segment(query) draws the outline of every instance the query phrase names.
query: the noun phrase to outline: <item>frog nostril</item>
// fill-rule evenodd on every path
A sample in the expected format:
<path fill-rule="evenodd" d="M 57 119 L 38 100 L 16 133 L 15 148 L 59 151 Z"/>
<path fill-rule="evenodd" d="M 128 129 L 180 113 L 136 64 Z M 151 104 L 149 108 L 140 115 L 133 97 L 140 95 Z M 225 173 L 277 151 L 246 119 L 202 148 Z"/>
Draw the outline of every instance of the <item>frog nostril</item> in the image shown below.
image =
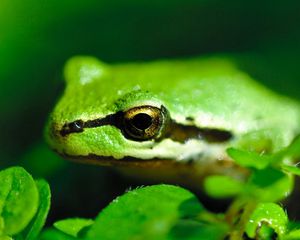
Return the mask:
<path fill-rule="evenodd" d="M 70 123 L 64 124 L 60 132 L 61 135 L 64 136 L 65 136 L 70 133 L 75 132 L 82 132 L 84 127 L 84 122 L 81 120 L 77 120 L 75 121 Z"/>
<path fill-rule="evenodd" d="M 69 124 L 69 129 L 72 131 L 80 131 L 84 128 L 83 127 L 84 124 L 82 120 L 78 120 Z"/>

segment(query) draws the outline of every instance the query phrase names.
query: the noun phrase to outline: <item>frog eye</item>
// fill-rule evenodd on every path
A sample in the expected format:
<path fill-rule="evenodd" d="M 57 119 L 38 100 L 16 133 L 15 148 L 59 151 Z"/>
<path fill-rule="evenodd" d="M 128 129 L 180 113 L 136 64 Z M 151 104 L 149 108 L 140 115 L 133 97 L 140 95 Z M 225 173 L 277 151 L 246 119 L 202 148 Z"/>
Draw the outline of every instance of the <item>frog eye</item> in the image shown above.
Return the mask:
<path fill-rule="evenodd" d="M 166 126 L 166 122 L 168 118 L 167 110 L 163 107 L 159 108 L 147 105 L 141 106 L 132 108 L 124 112 L 124 126 L 125 134 L 130 138 L 134 140 L 138 140 L 143 141 L 161 137 L 162 133 L 163 133 Z"/>

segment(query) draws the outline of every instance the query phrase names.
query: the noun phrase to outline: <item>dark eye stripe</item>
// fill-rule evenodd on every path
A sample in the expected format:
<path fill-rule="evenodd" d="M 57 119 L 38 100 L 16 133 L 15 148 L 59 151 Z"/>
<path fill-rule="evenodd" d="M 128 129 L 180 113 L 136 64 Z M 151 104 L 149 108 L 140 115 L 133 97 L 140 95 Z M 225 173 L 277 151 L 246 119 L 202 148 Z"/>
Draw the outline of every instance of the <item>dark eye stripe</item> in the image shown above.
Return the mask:
<path fill-rule="evenodd" d="M 166 137 L 178 142 L 182 142 L 182 143 L 190 139 L 201 139 L 207 142 L 212 143 L 219 143 L 226 142 L 232 139 L 233 137 L 232 133 L 228 131 L 219 129 L 205 128 L 199 128 L 195 126 L 182 125 L 173 121 L 172 121 L 170 125 L 169 130 L 166 134 Z"/>
<path fill-rule="evenodd" d="M 106 118 L 102 118 L 91 120 L 85 121 L 85 122 L 81 120 L 76 120 L 76 121 L 64 124 L 61 130 L 60 131 L 60 135 L 64 137 L 65 136 L 70 134 L 75 133 L 83 132 L 85 128 L 94 128 L 106 125 L 112 125 L 121 128 L 120 124 L 123 114 L 123 112 L 117 112 L 116 114 L 112 114 L 105 117 Z"/>
<path fill-rule="evenodd" d="M 199 139 L 211 143 L 223 143 L 231 140 L 233 137 L 232 133 L 228 131 L 220 129 L 204 128 L 199 128 L 195 126 L 190 126 L 177 123 L 173 120 L 170 120 L 169 125 L 164 135 L 155 141 L 160 141 L 165 138 L 169 138 L 175 141 L 183 143 L 190 139 Z M 102 126 L 109 125 L 114 126 L 120 129 L 127 139 L 127 135 L 124 133 L 124 129 L 123 123 L 124 113 L 120 111 L 114 114 L 109 115 L 104 118 L 97 119 L 85 121 L 79 120 L 64 124 L 59 134 L 63 137 L 70 134 L 83 132 L 85 128 L 94 128 Z"/>

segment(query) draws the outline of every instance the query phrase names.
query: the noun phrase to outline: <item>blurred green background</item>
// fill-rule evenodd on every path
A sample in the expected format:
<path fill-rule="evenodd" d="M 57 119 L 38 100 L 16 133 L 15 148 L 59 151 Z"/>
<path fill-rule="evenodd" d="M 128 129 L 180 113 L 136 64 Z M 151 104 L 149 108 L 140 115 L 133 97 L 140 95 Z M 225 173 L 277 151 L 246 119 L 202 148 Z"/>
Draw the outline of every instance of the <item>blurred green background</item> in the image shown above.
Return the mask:
<path fill-rule="evenodd" d="M 125 1 L 121 0 L 110 1 L 106 0 L 65 1 L 51 0 L 0 0 L 0 108 L 1 113 L 0 124 L 1 128 L 0 141 L 0 168 L 15 165 L 22 165 L 36 177 L 44 177 L 50 182 L 53 194 L 53 203 L 49 222 L 59 218 L 78 216 L 85 217 L 93 217 L 114 197 L 122 193 L 132 182 L 114 172 L 110 169 L 69 163 L 61 159 L 49 150 L 43 140 L 43 128 L 48 115 L 64 87 L 61 72 L 64 62 L 73 55 L 83 54 L 94 55 L 106 62 L 120 62 L 136 60 L 147 60 L 161 58 L 174 58 L 212 54 L 230 54 L 239 66 L 255 78 L 271 88 L 283 94 L 300 99 L 300 4 L 293 0 L 279 1 L 264 1 L 254 0 L 250 1 L 194 0 L 154 0 L 150 1 L 136 0 Z"/>

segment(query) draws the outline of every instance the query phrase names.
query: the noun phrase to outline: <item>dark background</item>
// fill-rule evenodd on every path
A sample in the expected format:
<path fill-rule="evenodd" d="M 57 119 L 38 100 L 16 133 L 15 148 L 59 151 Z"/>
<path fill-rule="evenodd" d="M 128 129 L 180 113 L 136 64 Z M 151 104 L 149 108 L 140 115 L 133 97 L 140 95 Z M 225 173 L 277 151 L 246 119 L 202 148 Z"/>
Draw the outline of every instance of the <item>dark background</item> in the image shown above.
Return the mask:
<path fill-rule="evenodd" d="M 120 62 L 136 60 L 147 60 L 161 58 L 173 58 L 225 53 L 234 57 L 241 68 L 248 72 L 255 78 L 271 88 L 283 94 L 300 99 L 300 5 L 293 0 L 275 1 L 174 0 L 154 0 L 150 1 L 136 0 L 127 1 L 121 0 L 87 0 L 83 1 L 35 0 L 1 0 L 0 7 L 0 169 L 13 165 L 22 165 L 37 178 L 44 177 L 51 183 L 53 197 L 50 222 L 57 218 L 74 217 L 95 217 L 99 210 L 116 196 L 124 192 L 132 182 L 117 174 L 110 169 L 69 163 L 61 159 L 49 150 L 43 140 L 43 127 L 50 112 L 63 89 L 61 73 L 64 62 L 73 55 L 83 54 L 94 55 L 106 62 Z"/>

